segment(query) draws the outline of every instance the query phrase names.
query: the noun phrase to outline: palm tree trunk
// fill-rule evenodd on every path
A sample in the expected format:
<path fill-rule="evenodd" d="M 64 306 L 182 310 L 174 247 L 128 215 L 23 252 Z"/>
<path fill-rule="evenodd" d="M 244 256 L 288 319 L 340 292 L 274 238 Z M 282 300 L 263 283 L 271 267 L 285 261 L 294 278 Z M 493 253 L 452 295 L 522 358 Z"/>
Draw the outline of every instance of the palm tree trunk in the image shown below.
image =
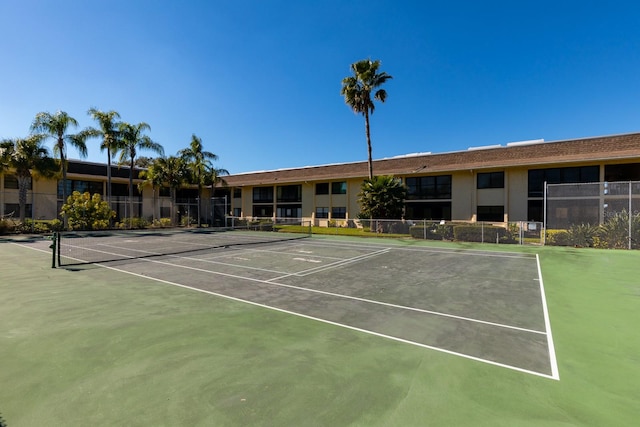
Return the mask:
<path fill-rule="evenodd" d="M 202 189 L 202 185 L 200 184 L 198 184 L 198 201 L 197 206 L 198 224 L 198 228 L 202 227 L 201 226 L 201 220 L 200 216 L 201 212 L 201 201 Z"/>
<path fill-rule="evenodd" d="M 18 182 L 19 194 L 19 215 L 20 223 L 24 224 L 26 213 L 26 203 L 28 186 L 29 178 L 28 176 L 24 176 L 18 175 L 17 178 Z"/>
<path fill-rule="evenodd" d="M 174 226 L 175 224 L 175 208 L 176 192 L 175 188 L 172 187 L 170 190 L 171 196 L 171 225 Z"/>
<path fill-rule="evenodd" d="M 368 109 L 365 109 L 365 128 L 367 141 L 368 151 L 368 173 L 369 179 L 373 179 L 372 153 L 372 147 L 370 135 L 370 131 L 369 116 Z"/>
<path fill-rule="evenodd" d="M 108 156 L 107 169 L 107 203 L 109 207 L 109 209 L 113 209 L 111 201 L 111 166 L 111 151 L 110 147 L 107 147 Z M 110 216 L 109 221 L 109 228 L 111 228 L 113 219 Z"/>
<path fill-rule="evenodd" d="M 111 206 L 111 153 L 110 148 L 107 148 L 108 153 L 107 172 L 107 193 L 106 191 L 107 199 L 107 203 L 109 204 L 109 208 L 113 208 Z"/>
<path fill-rule="evenodd" d="M 133 228 L 133 216 L 134 218 L 133 209 L 133 172 L 134 162 L 134 158 L 132 155 L 131 160 L 130 166 L 129 183 L 129 203 L 130 213 L 129 211 L 130 217 L 130 228 Z"/>
<path fill-rule="evenodd" d="M 58 143 L 58 147 L 60 154 L 61 163 L 62 179 L 62 202 L 64 205 L 67 201 L 67 193 L 66 188 L 67 176 L 66 163 L 64 151 L 64 143 L 62 139 L 63 138 L 59 138 Z M 67 215 L 63 214 L 63 228 L 66 230 L 68 226 L 68 222 Z"/>

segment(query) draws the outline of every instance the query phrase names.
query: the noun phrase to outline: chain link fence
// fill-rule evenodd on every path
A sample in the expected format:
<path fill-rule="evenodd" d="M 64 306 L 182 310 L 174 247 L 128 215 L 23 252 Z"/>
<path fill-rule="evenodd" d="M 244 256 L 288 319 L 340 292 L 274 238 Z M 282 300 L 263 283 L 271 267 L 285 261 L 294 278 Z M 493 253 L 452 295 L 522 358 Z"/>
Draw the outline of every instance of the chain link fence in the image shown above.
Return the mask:
<path fill-rule="evenodd" d="M 632 181 L 628 182 L 613 182 L 562 184 L 550 184 L 546 186 L 544 201 L 545 221 L 547 232 L 545 244 L 554 245 L 605 248 L 632 249 L 640 249 L 640 182 Z"/>
<path fill-rule="evenodd" d="M 484 243 L 533 245 L 541 245 L 543 241 L 543 226 L 542 222 L 523 221 L 504 223 L 451 221 L 416 220 L 359 219 L 339 219 L 335 220 L 315 219 L 313 233 L 319 234 L 367 236 L 409 238 L 424 240 L 473 242 Z"/>

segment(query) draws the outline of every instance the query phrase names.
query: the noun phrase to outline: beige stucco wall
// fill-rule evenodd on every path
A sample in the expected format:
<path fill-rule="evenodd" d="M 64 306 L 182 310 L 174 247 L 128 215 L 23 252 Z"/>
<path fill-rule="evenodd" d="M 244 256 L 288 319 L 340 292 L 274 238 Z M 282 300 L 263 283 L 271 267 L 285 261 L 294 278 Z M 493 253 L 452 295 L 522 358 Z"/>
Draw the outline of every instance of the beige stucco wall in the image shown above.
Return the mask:
<path fill-rule="evenodd" d="M 452 197 L 451 202 L 452 216 L 452 220 L 457 220 L 468 221 L 474 219 L 476 210 L 475 209 L 476 204 L 475 191 L 475 175 L 470 171 L 463 171 L 461 172 L 452 174 Z"/>
<path fill-rule="evenodd" d="M 505 207 L 505 214 L 507 212 L 509 221 L 524 221 L 528 220 L 527 216 L 528 212 L 528 171 L 522 167 L 518 169 L 510 169 L 505 175 L 505 182 L 508 198 L 508 203 Z"/>

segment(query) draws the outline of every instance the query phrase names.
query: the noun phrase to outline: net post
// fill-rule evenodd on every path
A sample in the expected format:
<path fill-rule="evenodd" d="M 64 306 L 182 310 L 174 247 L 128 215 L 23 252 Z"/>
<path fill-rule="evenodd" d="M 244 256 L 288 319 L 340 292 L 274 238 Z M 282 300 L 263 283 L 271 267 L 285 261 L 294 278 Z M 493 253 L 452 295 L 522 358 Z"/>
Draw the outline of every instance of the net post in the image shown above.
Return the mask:
<path fill-rule="evenodd" d="M 61 251 L 61 244 L 60 246 L 61 238 L 61 233 L 62 232 L 58 231 L 56 233 L 57 240 L 56 238 L 57 245 L 56 243 L 57 251 L 57 265 L 60 266 L 61 264 L 61 255 L 60 257 Z"/>
<path fill-rule="evenodd" d="M 57 237 L 57 233 L 58 232 L 54 231 L 51 237 L 52 243 L 50 247 L 52 250 L 52 261 L 51 268 L 56 268 L 56 257 Z"/>

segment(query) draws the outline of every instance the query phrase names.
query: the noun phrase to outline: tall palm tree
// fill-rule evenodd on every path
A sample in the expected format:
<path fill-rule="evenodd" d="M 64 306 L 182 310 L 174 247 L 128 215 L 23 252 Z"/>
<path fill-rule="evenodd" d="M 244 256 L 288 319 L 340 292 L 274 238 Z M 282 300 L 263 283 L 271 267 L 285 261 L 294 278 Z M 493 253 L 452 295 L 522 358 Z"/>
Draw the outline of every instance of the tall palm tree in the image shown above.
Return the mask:
<path fill-rule="evenodd" d="M 153 172 L 156 177 L 157 182 L 161 182 L 163 185 L 167 185 L 170 189 L 171 207 L 171 222 L 174 226 L 175 216 L 175 206 L 177 189 L 187 182 L 189 177 L 189 172 L 185 160 L 180 156 L 170 156 L 166 157 L 161 157 L 154 159 L 153 168 Z"/>
<path fill-rule="evenodd" d="M 32 132 L 38 132 L 43 133 L 45 137 L 51 137 L 55 139 L 54 150 L 54 154 L 60 157 L 60 167 L 62 178 L 62 193 L 63 203 L 66 203 L 67 193 L 67 175 L 66 152 L 68 144 L 77 149 L 81 157 L 86 157 L 87 153 L 86 141 L 87 135 L 83 133 L 73 134 L 68 133 L 70 128 L 76 128 L 78 125 L 78 121 L 61 110 L 53 114 L 46 112 L 41 112 L 37 114 L 31 126 Z M 66 216 L 64 216 L 65 229 L 67 224 Z"/>
<path fill-rule="evenodd" d="M 143 134 L 145 131 L 149 131 L 150 127 L 147 123 L 143 122 L 134 125 L 124 122 L 118 124 L 118 129 L 120 133 L 120 142 L 118 146 L 120 150 L 119 164 L 129 164 L 130 171 L 129 174 L 129 196 L 130 216 L 133 217 L 133 176 L 137 151 L 141 149 L 153 151 L 161 155 L 163 154 L 163 147 L 159 144 L 155 142 L 148 136 Z"/>
<path fill-rule="evenodd" d="M 48 149 L 41 144 L 46 135 L 36 134 L 26 138 L 6 139 L 0 142 L 0 168 L 14 170 L 18 183 L 19 211 L 19 218 L 21 223 L 24 223 L 25 217 L 25 210 L 29 185 L 33 179 L 40 177 L 50 177 L 54 175 L 57 169 L 54 159 L 50 157 Z"/>
<path fill-rule="evenodd" d="M 84 130 L 88 137 L 96 137 L 103 138 L 99 149 L 102 151 L 107 150 L 107 196 L 106 200 L 111 208 L 111 159 L 119 149 L 120 138 L 119 125 L 117 121 L 120 117 L 119 113 L 113 110 L 104 112 L 92 107 L 88 110 L 88 114 L 98 123 L 99 128 L 88 128 Z"/>
<path fill-rule="evenodd" d="M 203 150 L 202 140 L 193 133 L 189 147 L 179 151 L 179 155 L 184 159 L 191 174 L 191 183 L 197 184 L 198 190 L 198 227 L 202 226 L 200 217 L 201 207 L 202 190 L 205 185 L 211 185 L 219 180 L 220 175 L 224 174 L 228 175 L 228 171 L 221 169 L 217 169 L 212 166 L 212 161 L 218 160 L 218 156 L 211 152 Z"/>
<path fill-rule="evenodd" d="M 345 99 L 345 103 L 357 114 L 362 114 L 365 119 L 365 129 L 367 141 L 368 153 L 368 175 L 369 179 L 373 179 L 372 152 L 370 133 L 369 115 L 374 113 L 375 105 L 370 95 L 375 91 L 373 95 L 374 99 L 384 103 L 388 93 L 383 89 L 376 89 L 393 77 L 385 72 L 378 72 L 381 63 L 379 59 L 374 61 L 366 59 L 351 64 L 351 69 L 354 74 L 343 79 L 341 93 Z"/>

